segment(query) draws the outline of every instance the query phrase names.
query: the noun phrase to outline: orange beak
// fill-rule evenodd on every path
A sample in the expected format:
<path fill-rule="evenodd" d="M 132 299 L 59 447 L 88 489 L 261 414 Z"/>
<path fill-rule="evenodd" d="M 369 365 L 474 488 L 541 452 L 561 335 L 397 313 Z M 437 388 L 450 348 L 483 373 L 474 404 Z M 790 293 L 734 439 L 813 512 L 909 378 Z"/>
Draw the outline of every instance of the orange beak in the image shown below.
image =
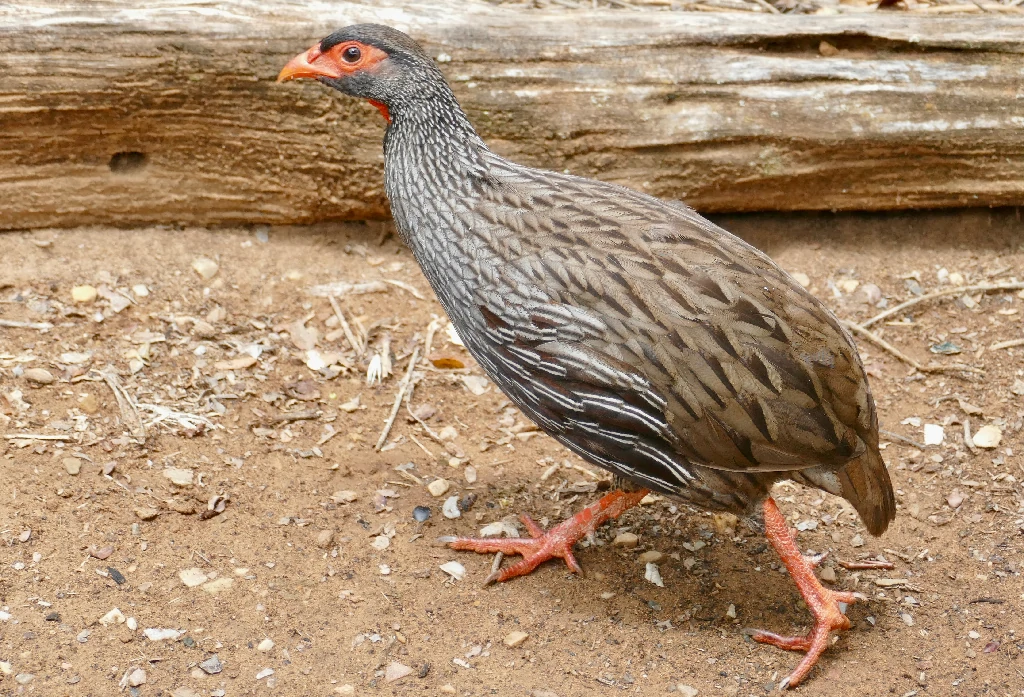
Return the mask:
<path fill-rule="evenodd" d="M 322 77 L 333 78 L 340 78 L 342 73 L 329 57 L 321 52 L 318 43 L 306 51 L 296 56 L 286 64 L 279 74 L 277 79 L 278 83 L 301 78 L 318 78 Z"/>

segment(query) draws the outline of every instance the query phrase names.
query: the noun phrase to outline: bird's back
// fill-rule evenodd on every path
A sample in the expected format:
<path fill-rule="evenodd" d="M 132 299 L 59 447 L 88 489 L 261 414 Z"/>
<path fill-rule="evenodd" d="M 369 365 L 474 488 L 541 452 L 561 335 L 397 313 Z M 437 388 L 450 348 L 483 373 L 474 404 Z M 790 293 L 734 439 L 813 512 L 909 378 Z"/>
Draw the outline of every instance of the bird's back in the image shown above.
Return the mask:
<path fill-rule="evenodd" d="M 747 512 L 779 478 L 794 478 L 850 499 L 874 533 L 885 529 L 895 510 L 889 477 L 878 453 L 875 409 L 855 346 L 832 314 L 764 254 L 686 208 L 607 183 L 521 167 L 487 152 L 479 175 L 462 182 L 461 191 L 434 199 L 408 217 L 407 202 L 395 208 L 396 219 L 467 346 L 498 385 L 540 426 L 583 457 L 645 486 L 680 497 L 707 508 Z"/>

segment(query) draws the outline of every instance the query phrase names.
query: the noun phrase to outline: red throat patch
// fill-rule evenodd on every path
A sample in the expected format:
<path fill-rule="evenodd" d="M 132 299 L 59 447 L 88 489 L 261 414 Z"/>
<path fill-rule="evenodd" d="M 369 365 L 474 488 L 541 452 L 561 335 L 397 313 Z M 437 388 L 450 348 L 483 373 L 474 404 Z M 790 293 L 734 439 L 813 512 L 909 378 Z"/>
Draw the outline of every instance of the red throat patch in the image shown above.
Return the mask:
<path fill-rule="evenodd" d="M 379 110 L 382 115 L 387 122 L 390 123 L 391 119 L 388 108 L 385 104 L 375 100 L 368 100 L 369 103 Z"/>

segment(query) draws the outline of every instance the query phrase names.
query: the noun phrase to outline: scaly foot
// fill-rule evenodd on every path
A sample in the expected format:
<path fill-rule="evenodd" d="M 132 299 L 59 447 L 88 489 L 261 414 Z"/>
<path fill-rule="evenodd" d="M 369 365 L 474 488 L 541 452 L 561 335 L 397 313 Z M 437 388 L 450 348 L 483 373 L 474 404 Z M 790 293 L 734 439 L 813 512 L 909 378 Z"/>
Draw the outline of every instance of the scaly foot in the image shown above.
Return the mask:
<path fill-rule="evenodd" d="M 805 656 L 792 673 L 780 682 L 779 689 L 795 688 L 808 675 L 829 643 L 830 632 L 848 630 L 851 625 L 840 605 L 867 599 L 860 593 L 833 591 L 824 587 L 813 573 L 813 569 L 823 559 L 823 555 L 809 558 L 802 555 L 782 515 L 773 499 L 769 496 L 763 504 L 766 533 L 766 537 L 776 550 L 797 586 L 815 620 L 812 630 L 805 636 L 784 636 L 761 630 L 744 630 L 755 641 L 773 645 L 786 650 L 805 652 Z"/>
<path fill-rule="evenodd" d="M 507 568 L 492 573 L 485 581 L 485 585 L 496 582 L 502 582 L 514 577 L 528 574 L 544 561 L 555 558 L 563 558 L 571 572 L 579 574 L 582 570 L 571 551 L 575 543 L 592 532 L 605 521 L 619 516 L 626 510 L 638 504 L 648 494 L 647 489 L 634 492 L 614 491 L 546 532 L 526 514 L 520 517 L 530 534 L 530 538 L 482 539 L 470 538 L 456 538 L 450 542 L 451 547 L 458 550 L 468 550 L 483 553 L 498 553 L 522 555 L 523 559 Z"/>

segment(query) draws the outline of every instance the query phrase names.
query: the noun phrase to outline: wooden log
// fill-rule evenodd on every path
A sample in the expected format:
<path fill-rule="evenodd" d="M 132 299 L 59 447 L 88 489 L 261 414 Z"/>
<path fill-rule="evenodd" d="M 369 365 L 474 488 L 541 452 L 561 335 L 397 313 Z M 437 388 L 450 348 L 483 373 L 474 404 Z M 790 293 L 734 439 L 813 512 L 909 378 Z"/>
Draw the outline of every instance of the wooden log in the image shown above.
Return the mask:
<path fill-rule="evenodd" d="M 710 211 L 902 208 L 1024 204 L 1024 17 L 989 14 L 945 18 L 886 12 L 836 17 L 615 10 L 529 11 L 480 2 L 343 2 L 155 0 L 132 8 L 114 0 L 15 0 L 0 9 L 0 229 L 82 225 L 290 223 L 386 216 L 381 151 L 382 120 L 373 108 L 312 83 L 274 84 L 283 62 L 335 28 L 359 21 L 387 22 L 409 32 L 437 56 L 468 114 L 494 149 L 520 162 L 615 181 Z M 837 55 L 821 55 L 821 40 L 839 48 Z"/>

